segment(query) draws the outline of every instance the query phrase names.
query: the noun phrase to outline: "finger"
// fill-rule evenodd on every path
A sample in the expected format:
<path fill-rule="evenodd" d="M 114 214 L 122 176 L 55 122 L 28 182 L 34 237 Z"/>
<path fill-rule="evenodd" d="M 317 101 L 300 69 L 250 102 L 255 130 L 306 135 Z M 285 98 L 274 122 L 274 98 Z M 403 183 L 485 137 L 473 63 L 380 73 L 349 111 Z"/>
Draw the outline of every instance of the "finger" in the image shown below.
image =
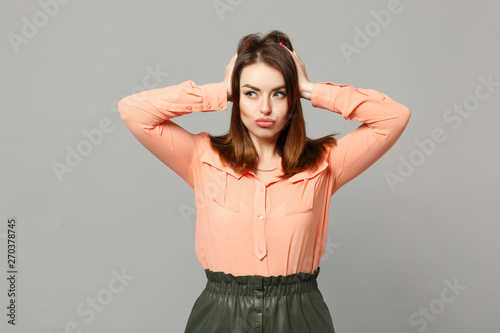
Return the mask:
<path fill-rule="evenodd" d="M 291 52 L 288 47 L 287 47 L 282 43 L 280 41 L 280 45 L 289 52 Z"/>
<path fill-rule="evenodd" d="M 236 58 L 237 57 L 237 53 L 233 54 L 233 55 L 231 59 L 231 63 L 232 61 L 233 63 Z"/>
<path fill-rule="evenodd" d="M 300 60 L 301 59 L 299 55 L 298 54 L 294 48 L 294 51 L 293 52 L 296 57 Z"/>

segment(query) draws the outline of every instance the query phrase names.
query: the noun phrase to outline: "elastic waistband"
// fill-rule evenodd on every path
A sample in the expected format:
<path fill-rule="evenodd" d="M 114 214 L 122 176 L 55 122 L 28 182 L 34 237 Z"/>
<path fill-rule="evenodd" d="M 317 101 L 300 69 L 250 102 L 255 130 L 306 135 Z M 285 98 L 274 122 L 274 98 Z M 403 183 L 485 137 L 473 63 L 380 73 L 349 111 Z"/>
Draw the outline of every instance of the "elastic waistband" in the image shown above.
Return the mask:
<path fill-rule="evenodd" d="M 206 286 L 206 290 L 221 294 L 226 294 L 246 296 L 254 296 L 256 291 L 260 291 L 265 296 L 278 296 L 313 291 L 318 289 L 317 278 L 320 271 L 320 266 L 312 273 L 307 273 L 301 272 L 289 275 L 269 276 L 251 275 L 239 276 L 235 276 L 231 274 L 222 272 L 214 272 L 209 269 L 204 269 L 208 280 Z"/>

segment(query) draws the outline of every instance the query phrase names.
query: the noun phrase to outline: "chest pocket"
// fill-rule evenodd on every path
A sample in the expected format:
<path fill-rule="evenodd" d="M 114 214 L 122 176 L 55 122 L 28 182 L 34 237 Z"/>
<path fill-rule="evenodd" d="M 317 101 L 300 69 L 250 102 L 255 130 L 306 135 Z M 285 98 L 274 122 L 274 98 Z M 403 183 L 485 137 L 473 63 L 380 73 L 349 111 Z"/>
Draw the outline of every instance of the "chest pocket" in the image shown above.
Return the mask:
<path fill-rule="evenodd" d="M 305 213 L 312 210 L 315 202 L 315 191 L 321 179 L 321 175 L 325 172 L 329 164 L 326 160 L 322 160 L 322 161 L 315 171 L 307 170 L 296 174 L 288 179 L 291 183 L 289 192 L 287 190 L 287 198 L 285 214 L 288 216 L 301 213 Z"/>
<path fill-rule="evenodd" d="M 242 174 L 238 174 L 234 170 L 227 166 L 223 165 L 218 156 L 213 151 L 208 151 L 202 156 L 201 161 L 204 162 L 202 166 L 206 179 L 203 185 L 204 187 L 202 192 L 207 196 L 207 199 L 213 201 L 218 205 L 233 212 L 238 213 L 240 209 L 241 195 L 241 179 Z"/>

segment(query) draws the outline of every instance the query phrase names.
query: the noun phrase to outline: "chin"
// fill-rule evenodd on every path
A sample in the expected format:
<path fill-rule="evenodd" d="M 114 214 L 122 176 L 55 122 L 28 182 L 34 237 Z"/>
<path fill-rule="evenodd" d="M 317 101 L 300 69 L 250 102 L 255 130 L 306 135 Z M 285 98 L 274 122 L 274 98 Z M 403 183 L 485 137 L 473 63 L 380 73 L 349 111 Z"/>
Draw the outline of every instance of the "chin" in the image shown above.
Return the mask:
<path fill-rule="evenodd" d="M 270 139 L 275 137 L 280 134 L 278 133 L 280 132 L 271 132 L 269 131 L 264 134 L 261 133 L 263 132 L 257 132 L 252 134 L 255 134 L 253 135 L 261 139 Z"/>

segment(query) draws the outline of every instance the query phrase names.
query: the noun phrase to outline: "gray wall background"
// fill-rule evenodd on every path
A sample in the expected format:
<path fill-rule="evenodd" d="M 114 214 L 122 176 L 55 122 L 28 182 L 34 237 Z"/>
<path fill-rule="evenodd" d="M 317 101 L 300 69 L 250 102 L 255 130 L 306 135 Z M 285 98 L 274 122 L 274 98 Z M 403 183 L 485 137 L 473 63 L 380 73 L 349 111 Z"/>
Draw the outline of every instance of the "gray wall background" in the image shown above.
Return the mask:
<path fill-rule="evenodd" d="M 411 122 L 397 144 L 371 168 L 337 192 L 332 199 L 327 244 L 318 283 L 332 314 L 336 330 L 341 333 L 492 332 L 500 328 L 499 198 L 499 172 L 500 28 L 497 15 L 500 5 L 493 1 L 410 0 L 342 1 L 109 1 L 27 0 L 1 3 L 2 92 L 0 213 L 0 284 L 1 332 L 182 332 L 195 300 L 207 280 L 194 252 L 195 211 L 194 193 L 184 181 L 141 146 L 124 125 L 115 107 L 118 99 L 138 91 L 176 84 L 190 79 L 199 84 L 220 82 L 241 35 L 278 29 L 287 33 L 305 64 L 311 82 L 329 81 L 382 91 L 412 110 Z M 309 137 L 319 137 L 338 130 L 342 136 L 360 125 L 331 112 L 312 108 L 309 101 L 303 101 Z M 7 324 L 7 219 L 17 218 L 17 269 L 16 326 Z M 192 132 L 224 133 L 229 126 L 229 111 L 190 115 L 174 120 Z M 69 151 L 79 149 L 87 155 L 69 165 L 66 160 Z M 391 12 L 390 20 L 376 21 L 377 12 Z M 348 44 L 358 49 L 349 56 L 341 51 Z M 69 168 L 58 177 L 53 164 Z M 84 133 L 95 133 L 92 144 Z M 398 179 L 391 187 L 388 176 Z M 362 30 L 370 40 L 359 37 Z"/>

